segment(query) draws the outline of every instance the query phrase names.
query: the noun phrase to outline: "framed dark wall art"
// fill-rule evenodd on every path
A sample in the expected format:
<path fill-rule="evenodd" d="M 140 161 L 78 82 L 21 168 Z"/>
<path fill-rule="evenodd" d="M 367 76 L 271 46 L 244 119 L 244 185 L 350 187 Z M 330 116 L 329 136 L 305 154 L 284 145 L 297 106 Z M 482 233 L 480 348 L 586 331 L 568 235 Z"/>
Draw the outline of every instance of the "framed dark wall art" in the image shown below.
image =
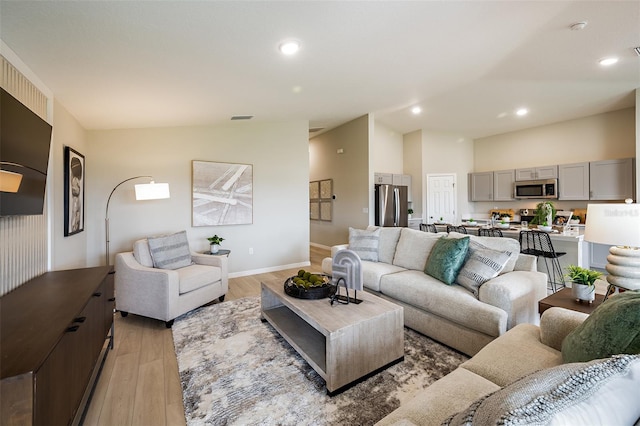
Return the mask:
<path fill-rule="evenodd" d="M 84 211 L 85 189 L 85 158 L 82 154 L 65 145 L 64 150 L 64 236 L 69 236 L 84 231 Z"/>
<path fill-rule="evenodd" d="M 202 226 L 252 224 L 253 220 L 253 178 L 252 165 L 247 164 L 225 163 L 193 160 L 192 165 L 192 223 L 193 227 Z"/>

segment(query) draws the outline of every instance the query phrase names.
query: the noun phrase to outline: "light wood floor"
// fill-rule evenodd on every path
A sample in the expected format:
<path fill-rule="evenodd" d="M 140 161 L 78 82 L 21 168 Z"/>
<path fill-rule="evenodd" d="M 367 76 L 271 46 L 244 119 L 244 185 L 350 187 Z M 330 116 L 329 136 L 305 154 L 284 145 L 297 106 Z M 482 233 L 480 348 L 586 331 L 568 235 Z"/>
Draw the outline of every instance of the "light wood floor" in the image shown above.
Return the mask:
<path fill-rule="evenodd" d="M 133 315 L 123 318 L 116 313 L 114 348 L 108 355 L 86 415 L 84 425 L 144 426 L 185 425 L 185 420 L 181 389 L 171 330 L 166 328 L 163 322 Z M 260 295 L 260 280 L 279 279 L 283 280 L 297 273 L 296 269 L 230 279 L 228 292 L 225 301 L 251 296 Z M 322 259 L 330 254 L 328 250 L 310 247 L 311 266 L 303 269 L 320 272 Z"/>

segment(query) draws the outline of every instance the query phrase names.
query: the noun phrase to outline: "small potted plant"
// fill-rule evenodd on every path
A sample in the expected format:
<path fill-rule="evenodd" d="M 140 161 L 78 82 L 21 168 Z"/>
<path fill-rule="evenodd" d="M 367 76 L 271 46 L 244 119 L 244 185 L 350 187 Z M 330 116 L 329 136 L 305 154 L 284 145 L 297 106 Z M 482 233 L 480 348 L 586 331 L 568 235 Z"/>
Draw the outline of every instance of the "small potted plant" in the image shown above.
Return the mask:
<path fill-rule="evenodd" d="M 569 223 L 572 224 L 579 224 L 581 220 L 581 217 L 579 215 L 575 215 L 570 219 Z"/>
<path fill-rule="evenodd" d="M 477 221 L 473 218 L 469 218 L 467 221 L 467 224 L 470 226 L 475 226 L 477 225 Z"/>
<path fill-rule="evenodd" d="M 215 235 L 206 239 L 210 242 L 210 249 L 211 253 L 217 253 L 219 249 L 219 247 L 222 241 L 224 241 L 224 238 Z"/>
<path fill-rule="evenodd" d="M 411 219 L 411 217 L 414 212 L 415 211 L 411 208 L 408 208 L 407 212 L 408 214 L 409 219 Z"/>
<path fill-rule="evenodd" d="M 574 265 L 569 265 L 567 268 L 568 273 L 566 275 L 572 282 L 572 294 L 578 301 L 583 300 L 592 303 L 595 298 L 595 281 L 602 277 L 602 273 L 598 271 L 592 270 Z"/>

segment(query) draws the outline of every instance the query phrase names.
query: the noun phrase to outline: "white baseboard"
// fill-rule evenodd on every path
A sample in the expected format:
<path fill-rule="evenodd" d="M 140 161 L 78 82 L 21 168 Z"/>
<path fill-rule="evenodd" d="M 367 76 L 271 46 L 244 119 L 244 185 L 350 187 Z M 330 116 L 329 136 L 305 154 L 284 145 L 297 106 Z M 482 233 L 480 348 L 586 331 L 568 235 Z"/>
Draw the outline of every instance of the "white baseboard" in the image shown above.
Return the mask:
<path fill-rule="evenodd" d="M 315 243 L 310 243 L 310 247 L 311 246 L 323 249 L 329 250 L 332 248 L 329 246 L 323 245 Z"/>
<path fill-rule="evenodd" d="M 234 278 L 252 275 L 265 273 L 272 272 L 289 269 L 305 267 L 306 266 L 310 266 L 310 260 L 305 262 L 295 263 L 293 264 L 283 265 L 266 268 L 251 270 L 241 271 L 227 274 L 229 278 Z"/>

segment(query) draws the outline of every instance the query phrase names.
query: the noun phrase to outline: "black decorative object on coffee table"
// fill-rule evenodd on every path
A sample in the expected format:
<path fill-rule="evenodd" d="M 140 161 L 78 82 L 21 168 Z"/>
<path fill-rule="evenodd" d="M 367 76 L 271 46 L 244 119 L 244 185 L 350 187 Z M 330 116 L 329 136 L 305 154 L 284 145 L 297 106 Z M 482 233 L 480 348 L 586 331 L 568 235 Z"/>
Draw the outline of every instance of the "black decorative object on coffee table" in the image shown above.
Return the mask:
<path fill-rule="evenodd" d="M 308 286 L 298 285 L 293 281 L 297 278 L 301 278 L 297 275 L 289 278 L 284 282 L 284 290 L 287 295 L 302 299 L 321 299 L 329 297 L 336 292 L 336 287 L 331 284 L 331 277 L 325 274 L 316 273 L 315 275 L 321 279 L 323 283 L 312 286 Z"/>

